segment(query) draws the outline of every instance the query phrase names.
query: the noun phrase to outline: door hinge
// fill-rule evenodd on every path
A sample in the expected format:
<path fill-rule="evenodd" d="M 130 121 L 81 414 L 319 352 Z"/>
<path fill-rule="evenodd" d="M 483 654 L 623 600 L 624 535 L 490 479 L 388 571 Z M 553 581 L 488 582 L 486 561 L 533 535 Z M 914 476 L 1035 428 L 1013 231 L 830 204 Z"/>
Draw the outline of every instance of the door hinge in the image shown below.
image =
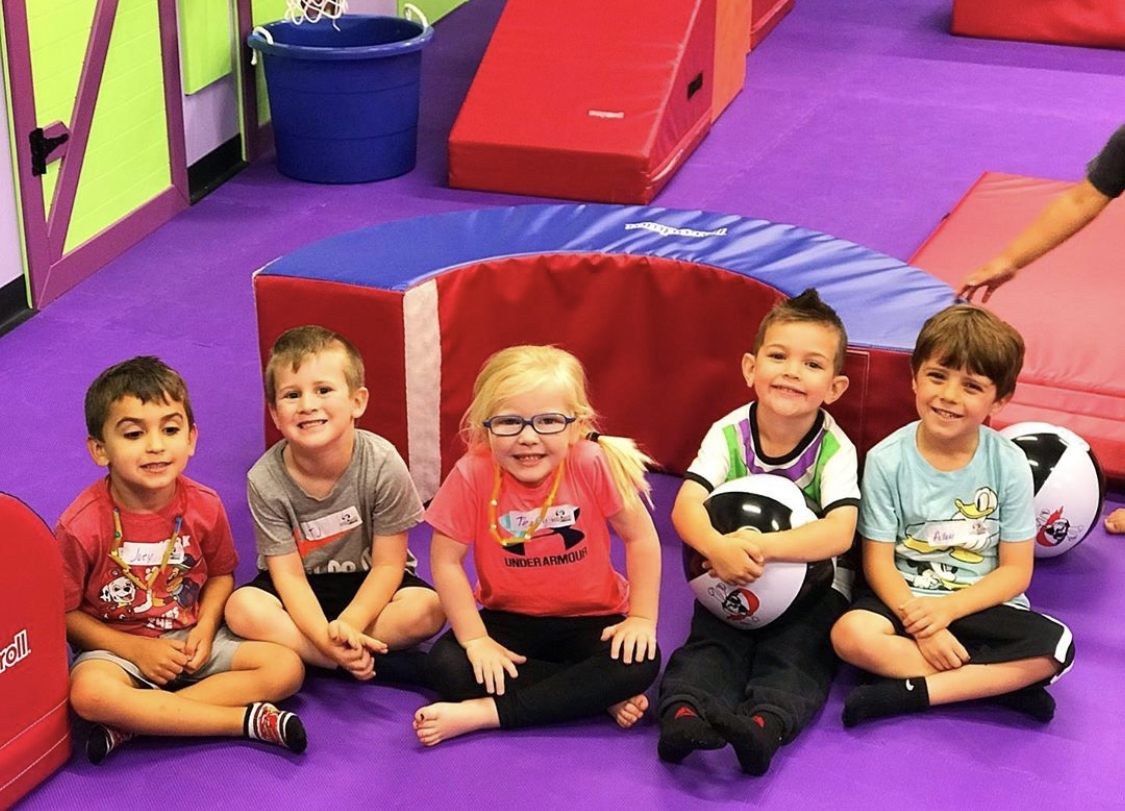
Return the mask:
<path fill-rule="evenodd" d="M 69 138 L 69 133 L 64 128 L 60 134 L 54 137 L 48 136 L 43 128 L 36 128 L 30 132 L 29 137 L 31 153 L 31 171 L 33 176 L 39 176 L 46 173 L 47 159 L 50 154 L 63 145 Z"/>

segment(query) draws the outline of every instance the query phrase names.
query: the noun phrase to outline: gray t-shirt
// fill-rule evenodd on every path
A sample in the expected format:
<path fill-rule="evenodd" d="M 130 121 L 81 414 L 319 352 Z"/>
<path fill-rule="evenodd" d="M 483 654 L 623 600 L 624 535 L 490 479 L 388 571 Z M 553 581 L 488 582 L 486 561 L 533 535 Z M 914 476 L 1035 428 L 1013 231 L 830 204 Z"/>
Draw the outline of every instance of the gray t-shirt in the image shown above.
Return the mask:
<path fill-rule="evenodd" d="M 330 493 L 323 499 L 312 498 L 301 489 L 286 470 L 282 455 L 287 442 L 283 439 L 270 448 L 252 467 L 248 475 L 248 500 L 254 523 L 259 569 L 267 569 L 264 558 L 299 551 L 306 574 L 371 570 L 372 537 L 387 536 L 408 530 L 420 522 L 423 508 L 405 464 L 390 441 L 370 432 L 358 429 L 351 462 Z M 408 550 L 406 571 L 414 573 L 418 561 Z"/>

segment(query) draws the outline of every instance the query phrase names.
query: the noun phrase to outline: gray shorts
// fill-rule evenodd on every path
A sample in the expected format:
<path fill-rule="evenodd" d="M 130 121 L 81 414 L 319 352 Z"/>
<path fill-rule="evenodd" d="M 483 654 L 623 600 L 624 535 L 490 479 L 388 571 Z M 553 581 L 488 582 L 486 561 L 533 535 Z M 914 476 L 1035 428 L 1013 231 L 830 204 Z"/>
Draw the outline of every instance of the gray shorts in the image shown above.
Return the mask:
<path fill-rule="evenodd" d="M 210 676 L 230 671 L 233 667 L 233 658 L 236 650 L 245 640 L 233 634 L 224 623 L 218 630 L 212 644 L 209 659 L 193 673 L 184 672 L 163 686 L 159 685 L 143 676 L 136 664 L 105 650 L 95 650 L 80 652 L 73 661 L 71 669 L 84 661 L 101 660 L 111 662 L 118 665 L 143 686 L 172 691 L 178 690 L 200 681 Z M 186 628 L 163 633 L 159 638 L 166 639 L 185 640 L 192 629 Z"/>

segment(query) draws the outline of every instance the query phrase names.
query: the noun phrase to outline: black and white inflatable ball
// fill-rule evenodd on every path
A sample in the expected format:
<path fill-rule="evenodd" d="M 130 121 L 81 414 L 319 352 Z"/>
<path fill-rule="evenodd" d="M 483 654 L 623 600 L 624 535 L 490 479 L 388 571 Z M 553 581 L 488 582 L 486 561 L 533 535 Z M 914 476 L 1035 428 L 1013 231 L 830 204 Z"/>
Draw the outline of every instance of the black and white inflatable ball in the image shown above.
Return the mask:
<path fill-rule="evenodd" d="M 752 630 L 762 628 L 819 595 L 832 585 L 834 570 L 832 561 L 801 563 L 777 561 L 767 563 L 762 577 L 746 587 L 726 583 L 705 570 L 702 555 L 684 545 L 684 568 L 689 585 L 698 600 L 717 617 L 737 628 Z M 743 528 L 765 533 L 795 528 L 817 519 L 803 492 L 792 482 L 779 475 L 755 474 L 725 483 L 714 490 L 704 503 L 714 529 L 724 534 Z"/>
<path fill-rule="evenodd" d="M 1046 423 L 1026 422 L 1010 425 L 999 432 L 1024 451 L 1032 470 L 1035 494 L 1034 499 L 1037 527 L 1035 557 L 1053 557 L 1063 554 L 1079 544 L 1099 519 L 1105 499 L 1105 477 L 1088 443 L 1071 430 Z"/>

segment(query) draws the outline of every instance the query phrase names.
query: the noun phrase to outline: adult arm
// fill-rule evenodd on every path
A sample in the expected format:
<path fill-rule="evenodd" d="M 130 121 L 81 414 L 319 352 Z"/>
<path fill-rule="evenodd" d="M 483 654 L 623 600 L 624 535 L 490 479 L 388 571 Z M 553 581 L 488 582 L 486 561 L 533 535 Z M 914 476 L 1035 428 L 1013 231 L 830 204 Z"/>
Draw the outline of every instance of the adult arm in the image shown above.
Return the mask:
<path fill-rule="evenodd" d="M 998 288 L 1014 278 L 1020 270 L 1070 238 L 1097 217 L 1113 199 L 1097 189 L 1087 178 L 1050 203 L 1031 224 L 1027 227 L 999 254 L 963 280 L 958 295 L 971 300 L 978 290 L 983 290 L 982 303 L 987 301 Z"/>

